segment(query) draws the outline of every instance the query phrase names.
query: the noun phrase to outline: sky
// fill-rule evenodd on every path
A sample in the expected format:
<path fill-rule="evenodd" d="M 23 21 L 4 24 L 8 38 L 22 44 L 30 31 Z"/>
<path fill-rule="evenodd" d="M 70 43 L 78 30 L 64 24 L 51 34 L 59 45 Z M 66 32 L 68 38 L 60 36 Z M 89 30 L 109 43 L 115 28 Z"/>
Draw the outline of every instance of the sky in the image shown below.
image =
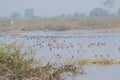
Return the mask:
<path fill-rule="evenodd" d="M 94 8 L 99 7 L 103 7 L 101 3 L 101 0 L 0 0 L 0 16 L 11 16 L 9 15 L 13 12 L 20 12 L 23 16 L 25 9 L 32 8 L 35 10 L 35 15 L 39 16 L 44 17 L 56 16 L 61 14 L 63 13 L 68 14 L 72 14 L 77 12 L 82 13 L 87 13 L 87 14 Z M 118 2 L 117 2 L 113 10 L 113 13 L 115 10 L 116 12 L 119 7 L 120 9 L 120 1 Z"/>

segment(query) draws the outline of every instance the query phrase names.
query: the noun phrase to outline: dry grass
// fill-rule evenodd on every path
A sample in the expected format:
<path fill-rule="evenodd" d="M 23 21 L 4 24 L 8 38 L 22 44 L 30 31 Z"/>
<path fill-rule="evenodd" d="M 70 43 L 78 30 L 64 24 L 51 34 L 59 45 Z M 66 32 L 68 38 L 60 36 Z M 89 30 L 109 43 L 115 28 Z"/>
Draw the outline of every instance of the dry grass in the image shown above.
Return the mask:
<path fill-rule="evenodd" d="M 52 18 L 39 18 L 27 19 L 23 19 L 9 20 L 11 19 L 5 20 L 0 20 L 0 30 L 3 31 L 27 31 L 42 30 L 54 30 L 58 31 L 69 30 L 74 30 L 89 29 L 107 29 L 105 30 L 109 29 L 111 31 L 120 31 L 120 17 L 92 17 L 76 18 L 65 18 L 56 17 Z M 11 21 L 14 21 L 13 25 L 12 23 L 11 25 Z"/>
<path fill-rule="evenodd" d="M 33 50 L 27 49 L 27 52 L 22 51 L 23 46 L 22 44 L 18 45 L 17 46 L 14 42 L 13 44 L 7 45 L 1 45 L 0 50 L 0 80 L 60 80 L 62 76 L 60 76 L 64 73 L 70 72 L 71 73 L 74 75 L 77 74 L 82 74 L 83 72 L 82 68 L 80 67 L 82 66 L 77 66 L 77 65 L 73 63 L 69 64 L 61 64 L 61 62 L 59 66 L 55 64 L 49 63 L 51 62 L 46 62 L 47 64 L 43 66 L 42 63 L 40 66 L 40 61 L 36 61 L 34 58 L 35 53 L 34 52 Z M 57 64 L 59 64 L 58 62 Z"/>
<path fill-rule="evenodd" d="M 103 57 L 99 57 L 95 59 L 86 59 L 80 60 L 79 59 L 78 64 L 83 65 L 93 64 L 102 66 L 116 64 L 120 64 L 120 60 L 118 59 L 111 59 Z"/>

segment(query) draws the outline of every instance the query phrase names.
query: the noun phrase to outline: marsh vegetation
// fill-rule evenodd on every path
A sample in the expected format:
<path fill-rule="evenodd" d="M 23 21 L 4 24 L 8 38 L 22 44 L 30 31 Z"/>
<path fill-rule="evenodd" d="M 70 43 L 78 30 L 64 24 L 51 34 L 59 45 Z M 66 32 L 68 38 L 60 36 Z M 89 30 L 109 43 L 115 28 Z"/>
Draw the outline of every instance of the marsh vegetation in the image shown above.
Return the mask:
<path fill-rule="evenodd" d="M 86 65 L 93 64 L 103 66 L 101 65 L 106 66 L 104 65 L 108 66 L 107 65 L 120 64 L 120 60 L 118 59 L 111 59 L 103 57 L 97 57 L 99 58 L 91 59 L 86 59 L 80 60 L 79 59 L 78 64 L 82 65 Z"/>
<path fill-rule="evenodd" d="M 27 49 L 27 52 L 22 51 L 23 45 L 17 45 L 14 43 L 12 44 L 7 45 L 5 44 L 0 46 L 0 80 L 62 80 L 64 79 L 62 75 L 64 72 L 64 74 L 66 73 L 70 73 L 74 75 L 79 74 L 83 74 L 83 70 L 81 66 L 76 64 L 77 63 L 68 63 L 70 64 L 64 63 L 66 64 L 56 63 L 46 62 L 46 65 L 43 65 L 39 62 L 42 62 L 34 59 L 35 52 L 30 49 Z"/>
<path fill-rule="evenodd" d="M 62 17 L 53 17 L 49 18 L 39 18 L 23 19 L 0 19 L 0 32 L 4 32 L 3 31 L 7 32 L 11 31 L 9 32 L 13 32 L 30 31 L 42 30 L 51 31 L 58 31 L 75 30 L 81 30 L 96 29 L 97 31 L 106 32 L 111 32 L 120 31 L 120 22 L 119 24 L 120 18 L 118 17 L 77 17 L 79 18 L 75 17 L 64 17 L 66 18 Z"/>

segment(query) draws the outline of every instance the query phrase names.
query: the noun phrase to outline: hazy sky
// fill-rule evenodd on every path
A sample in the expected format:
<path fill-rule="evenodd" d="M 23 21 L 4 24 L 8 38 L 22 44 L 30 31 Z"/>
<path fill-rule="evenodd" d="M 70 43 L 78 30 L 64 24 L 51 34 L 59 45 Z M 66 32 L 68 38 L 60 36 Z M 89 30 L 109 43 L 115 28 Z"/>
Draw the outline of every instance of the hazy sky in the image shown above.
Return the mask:
<path fill-rule="evenodd" d="M 35 10 L 35 14 L 39 16 L 53 16 L 60 15 L 62 13 L 68 14 L 71 13 L 71 14 L 76 12 L 85 13 L 89 13 L 90 11 L 91 10 L 96 7 L 102 7 L 101 2 L 101 0 L 0 0 L 0 16 L 8 16 L 13 12 L 21 12 L 23 16 L 23 14 L 25 9 L 28 8 L 33 8 Z M 115 6 L 114 11 L 117 11 L 117 7 L 118 9 L 120 6 L 120 0 Z"/>

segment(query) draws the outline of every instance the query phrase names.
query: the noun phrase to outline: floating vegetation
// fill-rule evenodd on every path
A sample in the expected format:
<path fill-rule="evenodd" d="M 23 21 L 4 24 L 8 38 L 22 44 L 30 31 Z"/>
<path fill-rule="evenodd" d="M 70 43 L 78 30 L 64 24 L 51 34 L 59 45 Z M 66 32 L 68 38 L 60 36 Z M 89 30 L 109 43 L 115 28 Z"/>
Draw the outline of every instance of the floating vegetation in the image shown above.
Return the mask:
<path fill-rule="evenodd" d="M 63 77 L 61 75 L 64 73 L 69 73 L 67 72 L 74 74 L 72 75 L 78 74 L 82 74 L 83 72 L 83 71 L 82 67 L 73 63 L 69 64 L 61 64 L 60 62 L 60 65 L 56 65 L 54 62 L 54 64 L 49 62 L 47 62 L 47 64 L 43 66 L 44 65 L 40 64 L 40 61 L 36 61 L 34 56 L 35 54 L 35 52 L 33 50 L 29 49 L 27 49 L 27 52 L 22 51 L 23 45 L 23 44 L 18 45 L 15 43 L 8 45 L 4 44 L 6 45 L 1 45 L 0 50 L 0 80 L 59 80 Z M 59 64 L 58 62 L 57 64 Z"/>
<path fill-rule="evenodd" d="M 103 57 L 97 57 L 99 58 L 91 59 L 86 59 L 80 60 L 79 59 L 78 64 L 83 65 L 94 64 L 103 66 L 101 65 L 109 65 L 116 64 L 120 64 L 120 59 L 111 59 Z"/>

